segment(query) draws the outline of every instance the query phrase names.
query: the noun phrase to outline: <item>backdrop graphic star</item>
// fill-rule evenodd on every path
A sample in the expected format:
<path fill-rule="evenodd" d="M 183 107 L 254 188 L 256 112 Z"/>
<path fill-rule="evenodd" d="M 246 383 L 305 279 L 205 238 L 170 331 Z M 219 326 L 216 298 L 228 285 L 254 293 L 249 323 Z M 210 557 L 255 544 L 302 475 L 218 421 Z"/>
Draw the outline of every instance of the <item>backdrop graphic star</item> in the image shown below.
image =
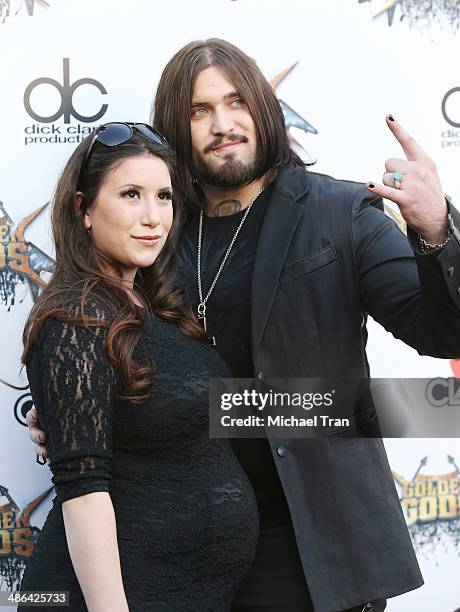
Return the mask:
<path fill-rule="evenodd" d="M 19 283 L 27 283 L 34 302 L 38 296 L 40 289 L 47 285 L 45 280 L 40 276 L 42 272 L 53 272 L 55 262 L 33 243 L 25 239 L 25 231 L 28 225 L 47 207 L 48 203 L 38 208 L 15 225 L 0 201 L 0 241 L 0 302 L 11 307 L 15 301 L 16 288 Z"/>
<path fill-rule="evenodd" d="M 318 134 L 318 133 L 315 127 L 306 120 L 286 103 L 282 99 L 278 98 L 284 117 L 289 139 L 291 143 L 298 147 L 309 155 L 309 154 L 305 149 L 294 137 L 288 130 L 292 127 L 298 128 L 306 133 Z M 296 66 L 299 62 L 295 62 L 277 75 L 271 80 L 271 84 L 275 92 L 279 85 Z"/>
<path fill-rule="evenodd" d="M 11 0 L 0 0 L 0 17 L 3 17 L 2 24 L 9 17 L 11 12 L 14 11 L 12 15 L 17 15 L 21 10 L 24 5 L 26 9 L 29 16 L 33 16 L 34 12 L 35 4 L 37 3 L 43 6 L 48 7 L 50 6 L 48 0 L 22 0 L 17 7 L 17 5 L 13 7 L 10 5 L 12 4 Z"/>
<path fill-rule="evenodd" d="M 436 22 L 440 25 L 448 25 L 455 30 L 459 29 L 460 25 L 460 2 L 457 0 L 432 0 L 428 1 L 414 0 L 384 0 L 382 5 L 382 0 L 378 0 L 381 6 L 372 18 L 376 19 L 385 14 L 387 15 L 388 25 L 392 26 L 397 12 L 401 14 L 399 21 L 406 20 L 410 27 L 416 26 L 425 28 L 429 27 Z M 372 2 L 375 0 L 358 0 L 358 3 Z"/>

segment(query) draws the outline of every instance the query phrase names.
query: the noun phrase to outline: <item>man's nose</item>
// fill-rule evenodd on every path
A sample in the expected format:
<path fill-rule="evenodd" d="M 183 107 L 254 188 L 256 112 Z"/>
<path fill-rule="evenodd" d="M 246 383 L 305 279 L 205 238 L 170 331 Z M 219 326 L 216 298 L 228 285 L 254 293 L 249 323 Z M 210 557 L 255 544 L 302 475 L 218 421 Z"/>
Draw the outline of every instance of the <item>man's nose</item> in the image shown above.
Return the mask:
<path fill-rule="evenodd" d="M 213 135 L 224 135 L 230 133 L 234 128 L 234 121 L 230 110 L 222 108 L 216 108 L 213 113 L 212 132 Z"/>

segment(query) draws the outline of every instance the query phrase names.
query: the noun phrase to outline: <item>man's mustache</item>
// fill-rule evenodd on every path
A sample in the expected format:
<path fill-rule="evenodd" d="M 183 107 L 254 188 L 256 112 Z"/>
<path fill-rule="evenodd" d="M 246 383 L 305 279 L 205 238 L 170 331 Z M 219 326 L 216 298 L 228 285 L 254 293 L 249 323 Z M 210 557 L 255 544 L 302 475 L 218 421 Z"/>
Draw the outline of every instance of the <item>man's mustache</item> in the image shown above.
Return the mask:
<path fill-rule="evenodd" d="M 202 152 L 207 153 L 224 143 L 224 139 L 220 138 L 216 139 L 206 146 Z M 228 136 L 225 142 L 240 141 L 245 143 L 248 142 L 248 138 L 242 135 L 233 134 Z"/>

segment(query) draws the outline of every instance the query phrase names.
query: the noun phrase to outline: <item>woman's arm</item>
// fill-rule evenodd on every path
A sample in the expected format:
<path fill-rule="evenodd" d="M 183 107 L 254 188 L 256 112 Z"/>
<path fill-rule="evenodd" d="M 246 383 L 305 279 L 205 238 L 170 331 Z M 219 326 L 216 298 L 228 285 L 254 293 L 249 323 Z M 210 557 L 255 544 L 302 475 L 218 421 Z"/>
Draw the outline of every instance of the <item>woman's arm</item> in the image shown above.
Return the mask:
<path fill-rule="evenodd" d="M 50 465 L 57 494 L 57 501 L 61 503 L 67 541 L 70 557 L 90 612 L 127 611 L 128 607 L 122 581 L 114 510 L 110 496 L 110 488 L 112 461 L 112 433 L 117 384 L 117 375 L 107 355 L 106 346 L 106 329 L 102 327 L 88 329 L 52 318 L 47 320 L 27 365 L 27 372 L 33 398 L 46 434 Z M 105 312 L 96 305 L 86 309 L 99 318 L 105 318 Z"/>
<path fill-rule="evenodd" d="M 63 503 L 62 508 L 67 540 L 70 556 L 86 602 L 87 607 L 89 612 L 128 612 L 128 606 L 123 586 L 121 572 L 116 529 L 115 515 L 109 493 L 105 492 L 96 492 L 68 500 Z"/>

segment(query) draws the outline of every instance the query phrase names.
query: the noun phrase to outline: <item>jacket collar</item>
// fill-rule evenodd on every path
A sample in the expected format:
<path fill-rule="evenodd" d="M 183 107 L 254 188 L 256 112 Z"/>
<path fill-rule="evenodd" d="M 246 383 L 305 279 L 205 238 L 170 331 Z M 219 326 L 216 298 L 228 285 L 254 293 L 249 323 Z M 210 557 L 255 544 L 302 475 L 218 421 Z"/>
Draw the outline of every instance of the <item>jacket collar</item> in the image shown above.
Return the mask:
<path fill-rule="evenodd" d="M 311 187 L 311 178 L 304 166 L 285 166 L 280 168 L 278 175 L 274 182 L 273 193 L 277 193 L 291 200 L 297 201 L 304 195 L 310 191 Z"/>

